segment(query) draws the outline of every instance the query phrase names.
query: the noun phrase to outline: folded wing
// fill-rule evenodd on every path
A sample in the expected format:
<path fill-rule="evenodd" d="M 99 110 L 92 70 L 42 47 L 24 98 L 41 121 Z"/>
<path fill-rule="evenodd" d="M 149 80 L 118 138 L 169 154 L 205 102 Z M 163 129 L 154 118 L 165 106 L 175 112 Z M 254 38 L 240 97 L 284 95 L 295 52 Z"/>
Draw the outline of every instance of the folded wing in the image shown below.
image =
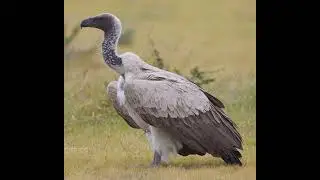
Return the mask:
<path fill-rule="evenodd" d="M 116 81 L 112 81 L 107 85 L 106 89 L 108 96 L 110 99 L 113 105 L 113 106 L 118 114 L 124 119 L 129 126 L 136 129 L 140 129 L 140 128 L 135 122 L 132 118 L 127 111 L 124 106 L 120 106 L 117 100 L 117 83 Z"/>
<path fill-rule="evenodd" d="M 171 78 L 171 74 L 151 72 L 153 73 L 145 73 L 137 79 L 126 81 L 124 89 L 127 103 L 129 103 L 145 122 L 155 127 L 164 128 L 173 136 L 182 141 L 184 148 L 178 153 L 185 156 L 191 154 L 197 154 L 201 155 L 208 153 L 222 158 L 226 163 L 233 164 L 241 164 L 239 159 L 241 155 L 238 149 L 242 149 L 242 139 L 233 122 L 224 112 L 222 108 L 223 104 L 216 98 L 204 91 L 196 85 L 186 79 L 180 78 Z"/>

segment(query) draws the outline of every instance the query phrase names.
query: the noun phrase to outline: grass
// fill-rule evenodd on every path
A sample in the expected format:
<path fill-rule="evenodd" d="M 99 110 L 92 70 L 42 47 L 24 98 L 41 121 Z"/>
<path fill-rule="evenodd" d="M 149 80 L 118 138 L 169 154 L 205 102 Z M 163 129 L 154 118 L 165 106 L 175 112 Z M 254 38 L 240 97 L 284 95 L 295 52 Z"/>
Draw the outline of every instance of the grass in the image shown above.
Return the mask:
<path fill-rule="evenodd" d="M 208 156 L 194 156 L 173 158 L 169 166 L 156 169 L 147 168 L 152 159 L 152 154 L 146 139 L 141 131 L 130 128 L 115 112 L 106 96 L 104 89 L 104 83 L 116 79 L 117 75 L 104 64 L 100 53 L 100 47 L 94 56 L 85 56 L 65 62 L 65 74 L 64 78 L 65 92 L 65 131 L 64 142 L 65 146 L 64 169 L 64 178 L 69 180 L 86 179 L 211 179 L 256 179 L 256 87 L 255 54 L 256 41 L 255 28 L 255 0 L 217 0 L 213 1 L 205 0 L 194 1 L 180 0 L 173 1 L 121 0 L 114 1 L 98 0 L 87 1 L 65 0 L 65 22 L 70 28 L 84 18 L 103 12 L 115 13 L 123 22 L 125 27 L 129 26 L 136 30 L 133 45 L 119 48 L 121 52 L 128 51 L 135 52 L 147 62 L 151 54 L 151 50 L 149 46 L 149 36 L 153 39 L 165 62 L 187 74 L 190 68 L 197 66 L 207 71 L 223 68 L 219 73 L 215 75 L 216 81 L 209 85 L 204 85 L 205 89 L 223 101 L 226 106 L 226 111 L 238 125 L 244 140 L 243 167 L 226 166 L 221 159 Z M 100 31 L 92 29 L 84 29 L 72 44 L 75 49 L 84 49 L 96 44 L 100 45 L 102 36 Z"/>

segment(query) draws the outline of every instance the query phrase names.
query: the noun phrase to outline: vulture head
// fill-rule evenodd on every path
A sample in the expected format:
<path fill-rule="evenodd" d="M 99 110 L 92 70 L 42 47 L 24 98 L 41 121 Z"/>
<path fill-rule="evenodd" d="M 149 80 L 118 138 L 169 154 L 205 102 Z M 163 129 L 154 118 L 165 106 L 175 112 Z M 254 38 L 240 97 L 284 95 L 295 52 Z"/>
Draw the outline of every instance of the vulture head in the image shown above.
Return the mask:
<path fill-rule="evenodd" d="M 115 16 L 109 13 L 104 13 L 99 15 L 91 17 L 90 17 L 81 21 L 80 27 L 83 28 L 87 27 L 99 29 L 107 33 L 109 32 L 113 32 L 117 33 L 117 34 L 121 32 L 121 23 L 119 19 Z"/>

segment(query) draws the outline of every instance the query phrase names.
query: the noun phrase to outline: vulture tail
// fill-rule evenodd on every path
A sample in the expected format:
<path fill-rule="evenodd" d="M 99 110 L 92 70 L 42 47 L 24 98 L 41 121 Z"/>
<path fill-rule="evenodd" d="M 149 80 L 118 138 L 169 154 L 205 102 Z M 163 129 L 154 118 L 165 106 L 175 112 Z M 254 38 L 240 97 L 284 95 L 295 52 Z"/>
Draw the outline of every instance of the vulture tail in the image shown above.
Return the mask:
<path fill-rule="evenodd" d="M 235 150 L 231 150 L 233 151 L 225 153 L 220 157 L 228 164 L 233 165 L 237 165 L 242 166 L 242 162 L 240 160 L 241 156 L 242 157 L 239 151 Z"/>

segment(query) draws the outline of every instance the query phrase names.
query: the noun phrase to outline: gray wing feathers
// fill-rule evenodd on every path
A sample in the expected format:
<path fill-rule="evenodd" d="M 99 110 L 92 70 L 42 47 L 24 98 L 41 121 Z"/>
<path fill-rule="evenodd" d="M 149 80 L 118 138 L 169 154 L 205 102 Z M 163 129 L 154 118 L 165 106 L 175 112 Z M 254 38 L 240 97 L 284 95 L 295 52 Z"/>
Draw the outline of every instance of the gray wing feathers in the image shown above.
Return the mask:
<path fill-rule="evenodd" d="M 203 90 L 202 91 L 211 102 L 216 106 L 220 108 L 225 108 L 224 104 L 218 99 L 210 94 Z"/>
<path fill-rule="evenodd" d="M 139 108 L 143 107 L 143 111 L 140 113 L 145 113 L 150 114 L 156 117 L 167 117 L 169 116 L 173 118 L 180 117 L 187 117 L 191 115 L 197 115 L 201 112 L 209 111 L 210 107 L 210 102 L 206 96 L 202 92 L 197 89 L 191 84 L 174 83 L 169 81 L 153 81 L 149 79 L 147 80 L 134 80 L 131 84 L 130 82 L 125 84 L 125 95 L 127 100 L 133 108 L 139 109 Z"/>
<path fill-rule="evenodd" d="M 242 149 L 242 139 L 231 119 L 224 113 L 221 107 L 224 107 L 222 103 L 211 97 L 194 84 L 181 78 L 169 79 L 163 72 L 159 76 L 156 72 L 151 76 L 140 77 L 126 82 L 124 90 L 127 102 L 132 106 L 141 117 L 145 121 L 153 126 L 167 129 L 169 133 L 178 138 L 184 144 L 196 154 L 203 154 L 207 152 L 211 154 L 220 156 L 227 161 L 237 161 L 241 155 L 236 149 Z"/>
<path fill-rule="evenodd" d="M 106 89 L 108 96 L 110 99 L 117 113 L 126 121 L 129 126 L 136 129 L 140 129 L 140 127 L 136 124 L 127 111 L 124 107 L 120 107 L 119 103 L 117 101 L 117 82 L 115 81 L 111 81 L 106 87 Z"/>

